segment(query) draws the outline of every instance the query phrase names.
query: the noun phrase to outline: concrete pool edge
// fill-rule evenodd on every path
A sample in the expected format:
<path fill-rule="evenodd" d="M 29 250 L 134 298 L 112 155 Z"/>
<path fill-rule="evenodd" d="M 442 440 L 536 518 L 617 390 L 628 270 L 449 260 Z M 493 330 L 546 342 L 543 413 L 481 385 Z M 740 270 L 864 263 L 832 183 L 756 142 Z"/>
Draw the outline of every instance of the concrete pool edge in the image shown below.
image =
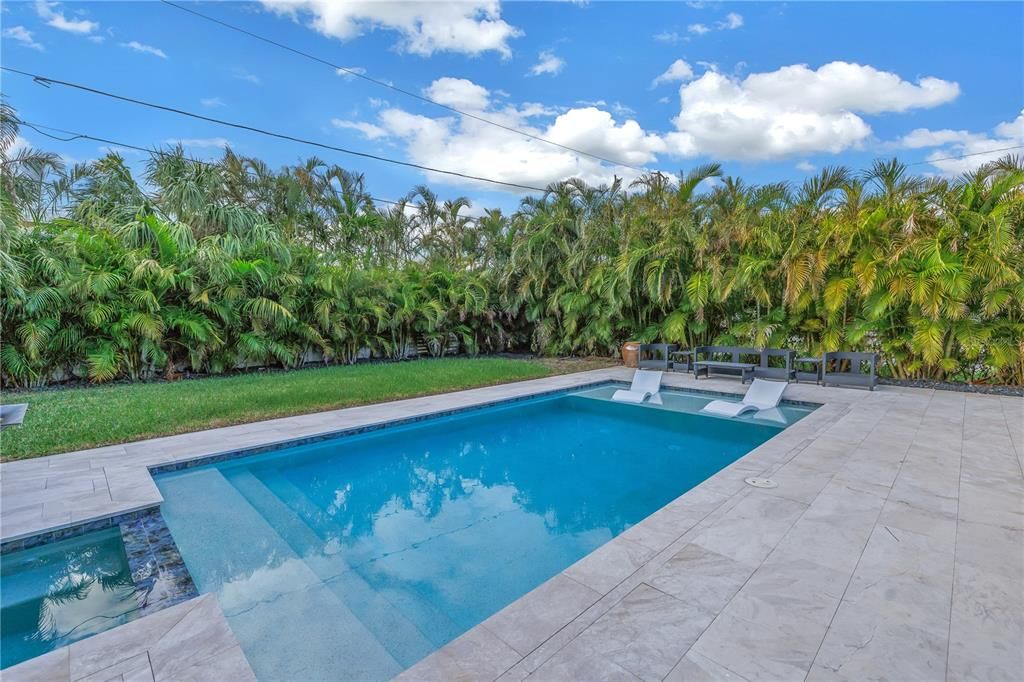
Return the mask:
<path fill-rule="evenodd" d="M 889 408 L 912 424 L 919 410 L 926 420 L 933 409 L 944 418 L 926 436 L 935 437 L 953 422 L 958 429 L 948 435 L 967 444 L 967 437 L 988 439 L 974 424 L 989 424 L 979 416 L 956 421 L 956 409 L 970 412 L 969 405 L 995 406 L 1006 419 L 998 426 L 1010 434 L 995 446 L 996 453 L 1020 459 L 1024 435 L 1009 415 L 1024 415 L 1022 399 L 940 394 L 928 389 L 881 388 L 873 393 L 800 384 L 786 390 L 793 398 L 803 398 L 823 406 L 643 521 L 403 673 L 407 679 L 523 677 L 564 657 L 563 649 L 622 608 L 622 603 L 664 598 L 657 589 L 646 586 L 654 573 L 700 533 L 734 522 L 738 509 L 772 500 L 785 508 L 806 509 L 811 497 L 804 498 L 798 479 L 775 491 L 752 491 L 741 479 L 766 472 L 776 476 L 795 461 L 813 479 L 816 471 L 830 468 L 839 483 L 846 485 L 858 476 L 835 474 L 835 450 L 849 456 Z M 338 426 L 388 421 L 388 412 L 423 414 L 503 400 L 503 396 L 520 396 L 628 378 L 631 370 L 613 368 L 517 383 L 228 428 L 44 458 L 43 468 L 20 467 L 40 460 L 0 465 L 6 503 L 9 490 L 25 485 L 26 500 L 34 494 L 46 499 L 31 503 L 30 512 L 5 504 L 0 518 L 6 535 L 11 519 L 16 526 L 27 515 L 38 527 L 44 519 L 42 507 L 53 500 L 68 505 L 110 503 L 144 505 L 138 499 L 122 496 L 132 492 L 131 480 L 155 488 L 147 464 L 130 467 L 143 473 L 122 471 L 125 457 L 139 457 L 155 462 L 201 456 L 219 439 L 238 449 L 315 434 Z M 696 384 L 689 376 L 666 374 L 665 385 L 686 390 L 712 389 L 736 396 L 745 389 L 732 379 L 711 379 Z M 1004 521 L 1006 502 L 995 498 L 977 521 L 979 528 L 991 529 L 992 516 Z M 695 652 L 678 662 L 720 672 L 728 669 L 710 656 Z M 921 522 L 920 518 L 890 520 L 886 532 L 916 535 L 902 528 Z M 889 428 L 911 447 L 903 432 L 917 428 L 894 422 Z M 756 642 L 745 642 L 744 654 L 764 661 Z M 966 657 L 950 653 L 948 669 L 962 669 Z M 113 636 L 164 611 L 103 633 Z M 945 595 L 956 599 L 958 592 L 945 585 Z M 241 676 L 252 674 L 244 660 Z M 1008 523 L 1019 533 L 1015 515 Z M 877 485 L 863 493 L 877 496 Z"/>
<path fill-rule="evenodd" d="M 260 434 L 264 425 L 367 408 L 395 406 L 422 400 L 417 398 L 240 425 L 81 451 L 0 464 L 0 480 L 15 480 L 4 486 L 3 497 L 8 500 L 22 491 L 11 489 L 28 478 L 30 491 L 41 476 L 45 478 L 45 490 L 58 490 L 48 506 L 74 506 L 71 520 L 47 518 L 47 502 L 42 502 L 42 513 L 19 525 L 22 508 L 17 499 L 0 510 L 0 553 L 16 551 L 114 526 L 150 512 L 164 501 L 151 478 L 159 474 L 304 445 L 491 407 L 609 385 L 627 385 L 623 378 L 603 376 L 556 388 L 542 386 L 533 391 L 501 396 L 448 408 L 426 410 L 369 421 L 336 429 L 321 430 L 220 450 L 216 449 L 222 439 L 217 434 L 222 431 L 252 429 Z M 138 457 L 129 462 L 107 461 L 110 449 L 145 447 L 147 443 L 183 439 L 208 433 L 211 446 L 179 455 L 159 456 L 149 463 Z M 92 495 L 86 489 L 97 468 L 101 468 L 109 497 Z M 738 392 L 687 388 L 687 392 L 716 397 L 736 397 Z M 818 408 L 822 403 L 787 399 L 782 403 L 795 406 Z M 513 388 L 544 381 L 548 378 L 499 385 Z M 469 390 L 426 397 L 433 398 L 473 393 L 483 389 Z M 81 464 L 83 459 L 89 459 L 89 471 L 85 472 Z M 89 457 L 94 453 L 100 455 L 99 466 Z M 47 461 L 48 467 L 30 464 Z M 594 372 L 586 372 L 568 376 L 590 375 Z M 93 479 L 93 493 L 99 492 Z M 604 374 L 610 370 L 594 370 Z"/>
<path fill-rule="evenodd" d="M 735 496 L 745 492 L 745 478 L 765 474 L 806 447 L 821 432 L 849 410 L 849 404 L 801 401 L 805 405 L 817 405 L 817 409 L 722 469 L 467 632 L 399 675 L 396 680 L 496 679 L 517 669 L 524 674 L 508 677 L 516 680 L 536 670 L 536 664 L 544 661 L 546 650 L 572 639 L 640 583 L 629 579 L 670 551 L 674 544 L 719 510 L 729 506 Z M 717 395 L 737 395 L 724 390 Z M 686 390 L 701 391 L 687 386 Z"/>
<path fill-rule="evenodd" d="M 369 413 L 358 424 L 306 433 L 223 450 L 216 448 L 223 441 L 214 434 L 228 430 L 240 430 L 236 427 L 206 431 L 203 452 L 187 451 L 183 454 L 164 448 L 141 461 L 111 461 L 110 447 L 39 458 L 22 463 L 0 464 L 0 477 L 4 490 L 0 519 L 3 535 L 2 549 L 4 553 L 26 549 L 135 521 L 158 512 L 163 499 L 153 480 L 156 474 L 205 465 L 322 440 L 339 438 L 500 405 L 564 394 L 609 385 L 626 385 L 621 370 L 612 369 L 546 378 L 403 401 L 366 406 Z M 100 469 L 109 492 L 94 506 L 91 499 L 82 504 L 79 519 L 49 526 L 45 514 L 19 534 L 10 534 L 9 517 L 21 511 L 16 501 L 20 494 L 36 498 L 38 477 L 46 476 L 42 496 L 51 498 L 41 504 L 70 506 L 83 502 L 79 491 L 96 486 L 96 469 Z M 715 397 L 738 395 L 733 392 L 689 388 L 688 391 Z M 243 425 L 263 435 L 266 422 Z M 33 667 L 35 658 L 12 667 L 10 674 L 16 674 L 21 666 Z M 154 441 L 184 440 L 195 433 Z M 130 623 L 110 629 L 129 635 L 131 630 L 123 630 Z M 47 659 L 35 665 L 46 666 L 52 657 L 47 654 L 38 658 Z M 470 399 L 461 402 L 442 399 L 459 397 Z M 797 401 L 786 401 L 807 406 L 819 404 Z M 341 415 L 361 408 L 334 411 Z M 390 408 L 390 414 L 381 414 L 381 408 Z M 130 446 L 144 446 L 148 441 L 141 441 Z M 67 493 L 50 496 L 49 491 Z M 132 622 L 144 621 L 153 613 Z M 290 418 L 276 422 L 297 420 Z"/>
<path fill-rule="evenodd" d="M 596 386 L 616 379 L 604 369 L 420 397 L 249 423 L 0 464 L 0 544 L 5 552 L 22 548 L 11 543 L 72 528 L 73 534 L 109 527 L 122 518 L 160 506 L 163 500 L 152 478 L 153 474 L 185 466 L 201 465 L 323 439 L 334 438 L 512 401 Z M 62 539 L 65 535 L 53 535 L 44 541 Z"/>

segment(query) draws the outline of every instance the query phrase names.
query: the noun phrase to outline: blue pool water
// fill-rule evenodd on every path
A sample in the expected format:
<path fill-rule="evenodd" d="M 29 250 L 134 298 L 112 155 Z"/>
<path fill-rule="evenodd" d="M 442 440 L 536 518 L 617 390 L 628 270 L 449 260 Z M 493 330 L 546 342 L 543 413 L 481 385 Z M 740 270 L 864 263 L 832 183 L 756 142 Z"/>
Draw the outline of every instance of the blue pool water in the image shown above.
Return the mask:
<path fill-rule="evenodd" d="M 0 667 L 7 667 L 131 620 L 138 614 L 139 603 L 119 531 L 115 528 L 36 548 L 0 555 Z"/>
<path fill-rule="evenodd" d="M 612 403 L 599 396 L 560 395 L 469 412 L 157 476 L 164 499 L 163 514 L 199 590 L 216 595 L 253 668 L 261 679 L 388 679 L 483 620 L 779 432 L 779 426 L 713 419 L 678 411 Z"/>

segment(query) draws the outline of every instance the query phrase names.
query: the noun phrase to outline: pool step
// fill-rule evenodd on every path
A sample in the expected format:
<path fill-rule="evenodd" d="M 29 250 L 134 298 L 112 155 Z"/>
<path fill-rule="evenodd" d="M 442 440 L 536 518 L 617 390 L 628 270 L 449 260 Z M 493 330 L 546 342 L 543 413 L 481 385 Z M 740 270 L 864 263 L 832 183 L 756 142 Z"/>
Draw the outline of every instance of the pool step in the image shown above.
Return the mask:
<path fill-rule="evenodd" d="M 200 591 L 215 593 L 248 658 L 266 679 L 331 679 L 341 672 L 356 679 L 388 679 L 405 668 L 380 643 L 336 593 L 330 590 L 259 511 L 215 467 L 160 481 L 165 495 L 165 516 Z"/>
<path fill-rule="evenodd" d="M 436 649 L 441 644 L 429 641 L 415 624 L 378 591 L 368 584 L 360 573 L 347 564 L 339 545 L 340 529 L 327 525 L 325 513 L 317 508 L 294 486 L 281 476 L 265 475 L 266 481 L 241 468 L 229 473 L 229 480 L 249 502 L 278 532 L 318 578 L 343 601 L 350 611 L 402 667 L 410 666 Z M 308 524 L 307 518 L 320 519 L 319 526 L 332 531 L 321 536 Z M 305 514 L 298 513 L 292 505 L 304 507 Z M 282 490 L 292 504 L 286 503 L 279 494 Z"/>

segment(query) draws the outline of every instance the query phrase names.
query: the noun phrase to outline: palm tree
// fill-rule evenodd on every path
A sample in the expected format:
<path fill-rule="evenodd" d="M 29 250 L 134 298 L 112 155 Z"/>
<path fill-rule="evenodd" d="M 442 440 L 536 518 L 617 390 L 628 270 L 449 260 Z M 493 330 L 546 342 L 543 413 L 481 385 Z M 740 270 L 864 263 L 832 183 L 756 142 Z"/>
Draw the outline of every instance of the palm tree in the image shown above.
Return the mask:
<path fill-rule="evenodd" d="M 89 164 L 66 169 L 57 156 L 24 146 L 14 110 L 0 102 L 0 379 L 4 385 L 33 386 L 78 375 L 96 382 L 192 372 L 222 372 L 254 364 L 293 367 L 312 360 L 351 362 L 365 352 L 402 359 L 418 340 L 439 356 L 456 344 L 470 353 L 528 347 L 548 354 L 613 353 L 625 339 L 661 340 L 690 345 L 716 341 L 797 347 L 811 353 L 840 348 L 881 351 L 885 373 L 895 377 L 1024 383 L 1024 160 L 1009 156 L 956 179 L 919 178 L 895 160 L 877 162 L 863 173 L 828 167 L 796 188 L 780 183 L 753 186 L 709 163 L 673 177 L 658 173 L 598 187 L 572 178 L 526 198 L 508 215 L 494 209 L 471 219 L 466 197 L 445 200 L 421 185 L 396 205 L 376 206 L 362 176 L 316 158 L 277 170 L 227 149 L 217 162 L 196 161 L 180 147 L 152 151 L 139 183 L 126 160 L 113 152 Z"/>

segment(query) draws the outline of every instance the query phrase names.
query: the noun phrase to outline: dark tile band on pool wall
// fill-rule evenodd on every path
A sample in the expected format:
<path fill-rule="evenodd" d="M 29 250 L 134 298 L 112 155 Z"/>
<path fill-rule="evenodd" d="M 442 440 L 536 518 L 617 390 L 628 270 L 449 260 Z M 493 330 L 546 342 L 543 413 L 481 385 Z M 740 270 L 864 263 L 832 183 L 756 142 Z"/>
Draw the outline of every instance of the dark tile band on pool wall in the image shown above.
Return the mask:
<path fill-rule="evenodd" d="M 139 518 L 121 523 L 120 530 L 132 577 L 139 594 L 142 616 L 152 613 L 197 596 L 198 592 L 161 513 L 155 508 Z"/>
<path fill-rule="evenodd" d="M 136 520 L 159 508 L 155 506 L 149 508 L 125 513 L 46 531 L 27 537 L 8 541 L 0 544 L 0 554 L 5 554 L 79 536 L 88 533 L 115 527 L 122 523 Z"/>

